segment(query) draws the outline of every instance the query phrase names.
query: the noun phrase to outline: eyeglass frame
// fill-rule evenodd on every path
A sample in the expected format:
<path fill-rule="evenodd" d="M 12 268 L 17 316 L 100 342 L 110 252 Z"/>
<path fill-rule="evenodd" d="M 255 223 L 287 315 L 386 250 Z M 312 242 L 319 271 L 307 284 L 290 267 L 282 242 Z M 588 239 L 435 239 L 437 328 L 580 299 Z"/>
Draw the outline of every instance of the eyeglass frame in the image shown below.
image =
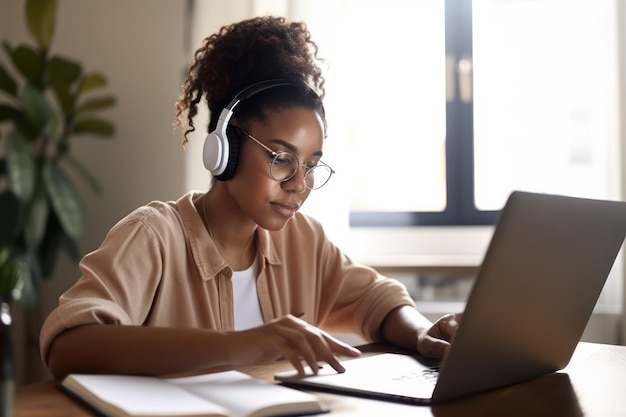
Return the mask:
<path fill-rule="evenodd" d="M 282 183 L 290 180 L 297 175 L 300 166 L 305 168 L 305 172 L 303 177 L 306 188 L 312 191 L 321 188 L 329 182 L 333 174 L 336 174 L 335 170 L 323 161 L 319 160 L 317 165 L 314 167 L 309 167 L 305 164 L 301 164 L 299 158 L 293 152 L 283 151 L 278 152 L 271 149 L 241 127 L 233 126 L 234 127 L 242 132 L 269 153 L 274 159 L 269 163 L 270 167 L 270 175 L 273 180 Z M 272 173 L 272 166 L 280 154 L 287 154 L 293 156 L 298 164 L 298 168 L 289 176 L 281 180 L 276 179 Z M 330 172 L 327 180 L 323 184 L 318 187 L 314 188 L 309 187 L 306 181 L 307 176 L 315 169 L 322 166 L 328 168 Z"/>

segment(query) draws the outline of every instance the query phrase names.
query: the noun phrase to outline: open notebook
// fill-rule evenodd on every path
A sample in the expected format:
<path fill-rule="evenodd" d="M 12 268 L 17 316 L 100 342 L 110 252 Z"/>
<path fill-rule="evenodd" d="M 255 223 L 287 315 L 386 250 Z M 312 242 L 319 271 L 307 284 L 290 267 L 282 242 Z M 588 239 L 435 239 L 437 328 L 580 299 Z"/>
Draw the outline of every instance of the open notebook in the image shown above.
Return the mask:
<path fill-rule="evenodd" d="M 255 417 L 298 416 L 324 413 L 328 411 L 326 405 L 313 395 L 254 378 L 238 371 L 225 371 L 215 373 L 176 378 L 164 378 L 144 376 L 121 375 L 72 374 L 64 378 L 58 386 L 64 391 L 98 415 L 112 417 Z"/>
<path fill-rule="evenodd" d="M 467 302 L 462 321 L 449 351 L 437 371 L 411 357 L 393 353 L 344 361 L 347 372 L 338 374 L 324 367 L 318 376 L 297 377 L 294 371 L 277 374 L 276 379 L 292 385 L 314 387 L 421 403 L 439 403 L 533 378 L 559 370 L 567 365 L 583 332 L 626 235 L 626 203 L 522 192 L 513 192 L 501 212 L 491 241 Z"/>

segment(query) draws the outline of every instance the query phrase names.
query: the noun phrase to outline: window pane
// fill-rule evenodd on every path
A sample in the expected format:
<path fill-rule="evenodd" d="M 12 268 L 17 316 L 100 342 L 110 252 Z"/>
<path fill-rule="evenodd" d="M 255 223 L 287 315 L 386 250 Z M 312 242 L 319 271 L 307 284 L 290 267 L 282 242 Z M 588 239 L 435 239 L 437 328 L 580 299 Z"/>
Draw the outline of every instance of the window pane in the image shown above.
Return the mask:
<path fill-rule="evenodd" d="M 501 208 L 510 191 L 516 189 L 608 199 L 611 195 L 615 153 L 611 148 L 617 140 L 617 70 L 614 0 L 520 0 L 512 1 L 490 0 L 474 0 L 473 38 L 474 74 L 474 135 L 476 203 L 480 210 L 496 210 Z"/>
<path fill-rule="evenodd" d="M 350 191 L 350 211 L 442 211 L 446 206 L 445 165 L 445 77 L 444 2 L 439 0 L 360 0 L 340 3 L 339 20 L 343 28 L 330 46 L 341 52 L 331 58 L 327 79 L 333 93 L 326 101 L 341 107 L 330 128 L 330 135 L 336 132 L 337 116 L 342 120 L 342 141 L 347 141 L 346 149 L 349 154 L 341 161 L 341 174 L 348 177 L 347 186 Z"/>

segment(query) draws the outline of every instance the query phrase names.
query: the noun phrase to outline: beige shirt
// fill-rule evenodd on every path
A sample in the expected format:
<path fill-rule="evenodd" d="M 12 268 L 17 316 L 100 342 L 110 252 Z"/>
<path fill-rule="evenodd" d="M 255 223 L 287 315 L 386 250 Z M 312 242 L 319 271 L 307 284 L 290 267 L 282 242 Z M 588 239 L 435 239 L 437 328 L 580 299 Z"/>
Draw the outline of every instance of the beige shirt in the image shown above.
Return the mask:
<path fill-rule="evenodd" d="M 234 330 L 233 295 L 231 281 L 232 271 L 215 247 L 193 203 L 204 194 L 192 191 L 174 202 L 153 202 L 137 209 L 117 223 L 109 232 L 98 249 L 84 257 L 80 263 L 82 277 L 60 297 L 59 306 L 47 317 L 40 334 L 41 355 L 46 364 L 51 343 L 64 330 L 86 324 L 106 324 L 202 328 L 220 330 Z M 273 232 L 257 228 L 259 274 L 256 283 L 263 319 L 267 321 L 291 313 L 295 315 L 304 314 L 301 319 L 331 332 L 354 333 L 369 341 L 379 340 L 379 326 L 390 311 L 401 305 L 414 305 L 404 286 L 395 280 L 383 277 L 370 268 L 354 263 L 327 239 L 319 222 L 298 212 L 281 230 Z"/>

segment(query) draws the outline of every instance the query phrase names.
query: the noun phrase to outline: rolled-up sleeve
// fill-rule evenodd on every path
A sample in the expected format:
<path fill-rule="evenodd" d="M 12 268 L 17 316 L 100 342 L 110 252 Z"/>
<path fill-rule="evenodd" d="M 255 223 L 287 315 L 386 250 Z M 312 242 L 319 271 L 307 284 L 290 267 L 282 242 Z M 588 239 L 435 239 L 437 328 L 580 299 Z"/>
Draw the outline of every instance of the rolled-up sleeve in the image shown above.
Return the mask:
<path fill-rule="evenodd" d="M 320 223 L 310 217 L 298 213 L 284 229 L 272 233 L 277 260 L 271 263 L 268 280 L 275 316 L 292 312 L 307 313 L 303 316 L 313 324 L 328 331 L 342 333 L 354 333 L 369 341 L 381 340 L 380 331 L 381 324 L 390 312 L 401 305 L 416 306 L 403 284 L 398 281 L 381 275 L 371 268 L 353 261 L 327 238 Z"/>
<path fill-rule="evenodd" d="M 82 259 L 79 266 L 82 274 L 78 281 L 60 297 L 58 306 L 46 319 L 41 329 L 40 338 L 42 358 L 46 364 L 51 343 L 58 335 L 67 329 L 89 324 L 141 325 L 149 314 L 162 272 L 162 257 L 159 240 L 152 229 L 142 221 L 142 216 L 139 212 L 115 225 L 110 231 L 99 248 Z"/>
<path fill-rule="evenodd" d="M 393 279 L 381 275 L 371 268 L 354 262 L 328 241 L 325 244 L 324 278 L 324 295 L 321 300 L 320 311 L 325 316 L 325 326 L 343 331 L 350 331 L 360 335 L 364 340 L 375 341 L 381 340 L 380 330 L 382 323 L 389 313 L 396 308 L 405 305 L 415 306 L 414 302 L 403 284 Z M 344 327 L 351 324 L 351 328 Z"/>

